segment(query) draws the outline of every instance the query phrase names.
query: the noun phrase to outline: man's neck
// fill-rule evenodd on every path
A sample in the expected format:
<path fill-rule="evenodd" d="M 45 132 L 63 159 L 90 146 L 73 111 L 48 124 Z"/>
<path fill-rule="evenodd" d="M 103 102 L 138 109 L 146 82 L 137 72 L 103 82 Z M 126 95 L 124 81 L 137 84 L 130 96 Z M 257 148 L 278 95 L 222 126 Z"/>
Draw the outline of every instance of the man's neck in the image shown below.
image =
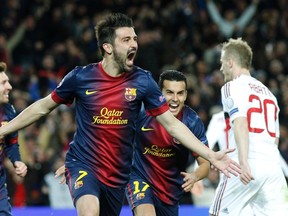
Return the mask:
<path fill-rule="evenodd" d="M 102 65 L 104 72 L 108 74 L 109 76 L 113 77 L 117 77 L 122 75 L 124 73 L 119 72 L 119 71 L 115 62 L 115 61 L 110 60 L 106 58 L 105 57 L 102 61 Z"/>

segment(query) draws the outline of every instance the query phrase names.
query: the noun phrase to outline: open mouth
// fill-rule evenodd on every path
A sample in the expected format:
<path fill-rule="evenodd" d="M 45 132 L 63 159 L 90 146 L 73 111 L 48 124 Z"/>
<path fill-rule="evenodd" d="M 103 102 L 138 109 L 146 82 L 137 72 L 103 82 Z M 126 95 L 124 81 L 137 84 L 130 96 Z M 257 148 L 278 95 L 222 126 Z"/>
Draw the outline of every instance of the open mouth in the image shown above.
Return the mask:
<path fill-rule="evenodd" d="M 171 112 L 174 112 L 178 110 L 179 105 L 175 104 L 169 104 L 169 108 Z"/>
<path fill-rule="evenodd" d="M 134 59 L 136 55 L 136 50 L 130 50 L 132 51 L 128 52 L 127 58 L 128 62 L 129 65 L 133 65 Z"/>

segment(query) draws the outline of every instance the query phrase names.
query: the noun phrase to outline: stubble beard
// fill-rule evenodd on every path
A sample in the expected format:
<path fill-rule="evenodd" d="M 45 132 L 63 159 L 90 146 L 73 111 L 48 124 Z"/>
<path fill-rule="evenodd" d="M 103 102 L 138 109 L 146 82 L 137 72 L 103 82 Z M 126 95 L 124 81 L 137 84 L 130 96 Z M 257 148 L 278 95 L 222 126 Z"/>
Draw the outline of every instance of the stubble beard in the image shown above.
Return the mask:
<path fill-rule="evenodd" d="M 114 51 L 114 58 L 115 62 L 118 67 L 120 73 L 125 72 L 131 72 L 133 68 L 134 67 L 128 67 L 125 62 L 126 61 L 125 57 L 121 56 L 117 51 Z"/>

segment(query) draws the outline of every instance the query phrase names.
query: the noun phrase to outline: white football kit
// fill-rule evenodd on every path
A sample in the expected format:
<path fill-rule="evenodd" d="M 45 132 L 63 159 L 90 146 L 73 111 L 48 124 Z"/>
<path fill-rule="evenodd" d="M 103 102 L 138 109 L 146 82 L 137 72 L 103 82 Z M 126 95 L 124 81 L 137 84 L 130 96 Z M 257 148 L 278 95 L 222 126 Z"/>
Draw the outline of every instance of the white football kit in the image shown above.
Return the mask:
<path fill-rule="evenodd" d="M 229 114 L 229 118 L 230 127 L 227 138 L 229 141 L 227 147 L 237 149 L 229 155 L 233 160 L 238 161 L 238 152 L 234 137 L 233 122 L 237 117 L 247 117 L 249 134 L 249 151 L 248 160 L 254 179 L 246 186 L 240 181 L 240 177 L 231 176 L 231 178 L 222 177 L 217 188 L 215 197 L 209 212 L 214 215 L 237 216 L 249 205 L 253 211 L 252 215 L 267 215 L 288 216 L 288 210 L 284 197 L 287 186 L 281 167 L 278 147 L 275 143 L 275 139 L 279 136 L 279 118 L 278 120 L 279 109 L 277 101 L 273 94 L 263 84 L 252 77 L 245 75 L 241 76 L 227 83 L 222 87 L 221 91 L 223 110 Z M 209 135 L 207 137 L 209 142 Z"/>
<path fill-rule="evenodd" d="M 220 150 L 227 149 L 226 135 L 225 131 L 226 127 L 224 116 L 224 112 L 222 111 L 213 114 L 209 123 L 206 131 L 206 135 L 209 145 L 209 146 L 212 150 L 217 143 L 218 143 L 219 148 Z"/>

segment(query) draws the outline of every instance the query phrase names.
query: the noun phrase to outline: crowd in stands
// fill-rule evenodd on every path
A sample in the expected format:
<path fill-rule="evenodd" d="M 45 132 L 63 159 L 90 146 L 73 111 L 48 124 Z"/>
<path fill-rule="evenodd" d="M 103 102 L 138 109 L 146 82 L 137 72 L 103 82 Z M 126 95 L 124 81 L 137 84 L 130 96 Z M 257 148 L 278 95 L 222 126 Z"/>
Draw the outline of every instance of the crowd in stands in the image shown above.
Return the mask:
<path fill-rule="evenodd" d="M 288 162 L 288 12 L 288 0 L 221 0 L 99 0 L 95 1 L 87 0 L 64 0 L 60 1 L 46 0 L 0 0 L 0 60 L 6 62 L 8 66 L 8 72 L 13 88 L 11 95 L 11 101 L 18 113 L 34 101 L 44 97 L 54 89 L 65 75 L 77 65 L 84 65 L 101 60 L 101 55 L 97 46 L 94 27 L 96 22 L 103 16 L 111 12 L 122 12 L 133 18 L 138 37 L 139 49 L 135 64 L 152 72 L 156 82 L 162 70 L 169 69 L 175 69 L 183 72 L 187 75 L 189 92 L 187 103 L 196 111 L 207 127 L 214 109 L 221 106 L 220 90 L 224 82 L 223 77 L 219 69 L 220 49 L 218 45 L 230 37 L 241 37 L 247 41 L 253 49 L 254 55 L 252 74 L 268 86 L 278 98 L 281 110 L 280 114 L 281 134 L 279 148 L 284 159 Z M 49 173 L 55 169 L 54 163 L 59 163 L 59 158 L 63 159 L 76 127 L 73 106 L 67 107 L 62 105 L 40 121 L 20 131 L 19 140 L 23 160 L 29 167 L 27 176 L 23 179 L 10 175 L 9 190 L 13 206 L 31 206 L 52 205 L 49 196 L 50 184 L 44 181 Z M 9 162 L 6 167 L 9 171 Z"/>

